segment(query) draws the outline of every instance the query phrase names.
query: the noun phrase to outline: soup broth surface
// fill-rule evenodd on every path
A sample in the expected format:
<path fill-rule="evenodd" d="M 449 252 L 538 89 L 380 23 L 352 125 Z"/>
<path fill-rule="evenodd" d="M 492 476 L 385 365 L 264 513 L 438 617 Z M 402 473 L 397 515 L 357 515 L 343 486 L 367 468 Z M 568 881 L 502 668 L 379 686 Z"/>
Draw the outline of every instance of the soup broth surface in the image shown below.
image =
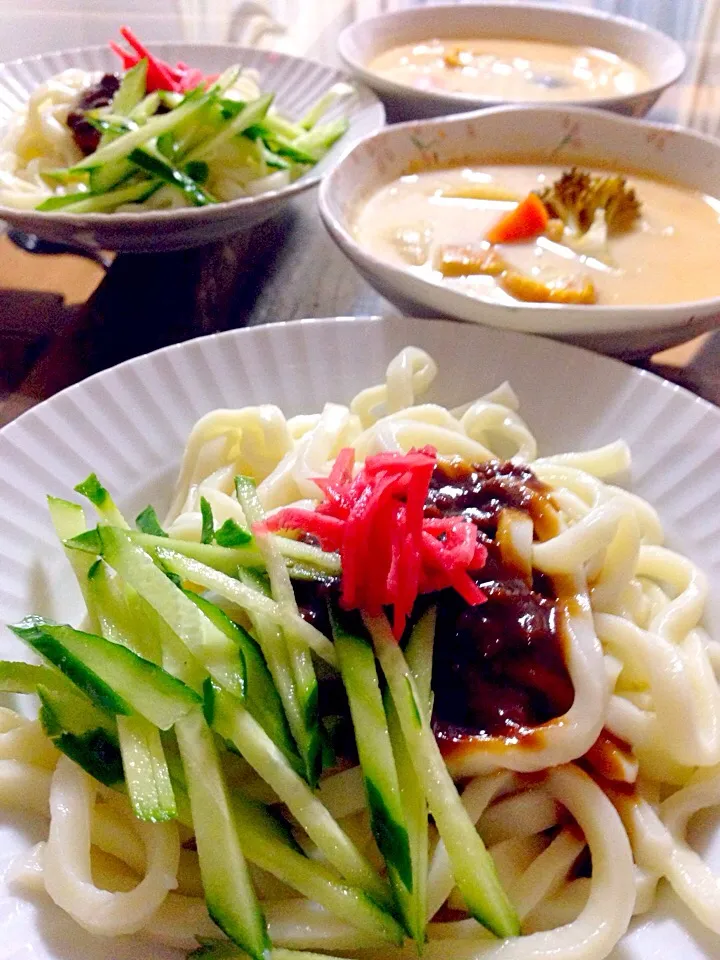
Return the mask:
<path fill-rule="evenodd" d="M 612 53 L 590 47 L 517 39 L 436 39 L 394 47 L 383 52 L 369 62 L 369 69 L 390 80 L 420 89 L 449 92 L 504 100 L 537 101 L 600 98 L 631 94 L 650 87 L 649 76 L 640 68 Z"/>
<path fill-rule="evenodd" d="M 720 296 L 720 272 L 717 252 L 720 247 L 720 200 L 681 187 L 642 176 L 627 178 L 641 202 L 641 218 L 629 232 L 608 237 L 606 245 L 583 252 L 543 235 L 529 241 L 497 244 L 494 248 L 511 269 L 550 284 L 567 281 L 592 281 L 598 305 L 667 304 Z M 437 267 L 444 248 L 468 245 L 474 249 L 491 246 L 483 241 L 489 229 L 532 190 L 539 190 L 557 180 L 567 167 L 517 165 L 448 168 L 404 176 L 380 189 L 358 210 L 354 227 L 357 241 L 380 259 L 469 294 L 506 303 L 518 302 L 502 289 L 495 275 L 445 276 Z M 489 193 L 503 199 L 487 199 Z"/>

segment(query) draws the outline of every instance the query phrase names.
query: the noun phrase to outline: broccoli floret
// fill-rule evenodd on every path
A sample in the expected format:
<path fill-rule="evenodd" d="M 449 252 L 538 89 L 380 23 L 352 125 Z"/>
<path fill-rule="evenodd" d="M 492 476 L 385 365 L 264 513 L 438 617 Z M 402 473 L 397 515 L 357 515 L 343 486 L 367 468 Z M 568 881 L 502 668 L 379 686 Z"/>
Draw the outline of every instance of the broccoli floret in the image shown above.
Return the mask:
<path fill-rule="evenodd" d="M 633 188 L 629 187 L 625 178 L 618 175 L 593 175 L 575 168 L 563 174 L 553 185 L 537 192 L 552 217 L 560 219 L 580 236 L 588 231 L 594 222 L 596 211 L 603 209 L 609 235 L 628 232 L 635 224 L 640 215 L 640 203 Z"/>

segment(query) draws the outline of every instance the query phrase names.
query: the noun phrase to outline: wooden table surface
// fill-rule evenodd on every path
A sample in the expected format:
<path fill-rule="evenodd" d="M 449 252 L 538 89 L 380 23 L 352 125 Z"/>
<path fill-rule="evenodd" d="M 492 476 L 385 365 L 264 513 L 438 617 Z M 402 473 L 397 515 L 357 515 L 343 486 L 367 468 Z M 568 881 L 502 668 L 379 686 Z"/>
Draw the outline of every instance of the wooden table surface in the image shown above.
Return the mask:
<path fill-rule="evenodd" d="M 218 330 L 310 316 L 356 315 L 398 312 L 367 284 L 333 244 L 319 220 L 315 193 L 303 196 L 272 221 L 227 242 L 180 253 L 117 256 L 106 275 L 99 265 L 77 257 L 32 255 L 18 251 L 6 237 L 0 237 L 0 425 L 32 405 L 97 370 L 164 345 Z M 720 130 L 720 0 L 595 0 L 584 5 L 633 16 L 671 33 L 685 46 L 690 63 L 684 80 L 662 98 L 650 117 L 684 124 L 715 136 Z M 284 33 L 263 32 L 272 21 L 259 15 L 256 2 L 247 26 L 256 42 L 334 62 L 335 40 L 340 29 L 357 18 L 413 4 L 412 0 L 279 0 L 271 13 L 291 26 Z M 659 355 L 644 364 L 720 405 L 720 333 L 706 336 Z M 181 5 L 159 5 L 153 15 L 157 37 L 199 39 L 210 37 L 211 26 L 180 17 Z M 12 47 L 19 53 L 39 52 L 41 40 L 29 32 L 44 3 L 51 18 L 58 5 L 47 0 L 28 0 L 25 15 L 12 5 Z M 79 42 L 101 42 L 113 28 L 106 13 L 95 25 L 99 36 L 89 35 L 84 13 L 92 1 L 62 3 L 65 46 L 73 46 L 73 17 L 84 24 Z M 118 23 L 124 19 L 123 0 L 112 0 Z M 212 39 L 224 39 L 217 17 L 212 24 Z M 127 18 L 138 19 L 131 0 L 126 0 Z M 9 56 L 7 27 L 0 56 Z M 0 0 L 0 15 L 10 5 Z M 233 4 L 219 4 L 227 14 Z"/>

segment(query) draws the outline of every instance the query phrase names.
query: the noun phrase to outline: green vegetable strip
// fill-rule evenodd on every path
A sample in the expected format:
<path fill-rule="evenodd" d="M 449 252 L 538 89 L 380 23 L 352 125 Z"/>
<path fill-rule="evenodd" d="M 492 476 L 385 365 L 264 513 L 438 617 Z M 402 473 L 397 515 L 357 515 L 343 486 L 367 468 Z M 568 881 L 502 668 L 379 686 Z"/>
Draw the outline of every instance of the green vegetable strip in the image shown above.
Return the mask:
<path fill-rule="evenodd" d="M 238 567 L 253 567 L 263 563 L 258 550 L 253 545 L 246 548 L 228 548 L 156 535 L 145 532 L 130 531 L 129 535 L 132 542 L 142 547 L 151 557 L 155 558 L 157 548 L 162 547 L 206 565 L 217 571 L 232 575 L 236 573 Z M 85 551 L 96 555 L 102 551 L 102 544 L 97 530 L 91 530 L 86 533 L 68 540 L 64 545 L 72 550 Z"/>
<path fill-rule="evenodd" d="M 230 71 L 226 71 L 207 94 L 197 99 L 186 100 L 182 105 L 166 114 L 153 116 L 147 123 L 135 130 L 121 136 L 81 160 L 71 169 L 75 172 L 92 168 L 104 163 L 127 157 L 133 149 L 142 145 L 198 115 L 210 99 L 219 94 L 237 78 L 238 69 L 233 67 Z"/>
<path fill-rule="evenodd" d="M 116 724 L 113 718 L 97 708 L 84 696 L 74 688 L 59 691 L 39 683 L 36 690 L 41 703 L 40 718 L 44 730 L 55 746 L 97 780 L 108 786 L 113 786 L 123 781 L 123 768 L 119 749 Z"/>
<path fill-rule="evenodd" d="M 432 696 L 431 689 L 436 619 L 436 608 L 432 606 L 418 621 L 413 628 L 405 650 L 405 657 L 414 677 L 420 703 L 427 704 L 427 712 L 430 713 Z"/>
<path fill-rule="evenodd" d="M 225 941 L 197 938 L 202 945 L 187 956 L 189 960 L 244 960 L 244 954 L 233 945 Z M 273 948 L 270 953 L 270 960 L 340 960 L 342 959 L 328 954 L 322 954 L 306 951 L 299 951 L 281 948 Z"/>
<path fill-rule="evenodd" d="M 158 730 L 141 716 L 119 717 L 117 722 L 119 743 L 127 789 L 134 812 L 142 821 L 159 822 L 175 818 L 177 810 L 166 760 Z M 91 597 L 105 638 L 128 648 L 138 655 L 155 663 L 160 662 L 161 654 L 158 634 L 149 630 L 138 629 L 137 610 L 129 610 L 128 599 L 132 588 L 110 581 L 107 567 L 101 559 L 91 568 L 90 581 Z"/>
<path fill-rule="evenodd" d="M 281 626 L 290 621 L 293 633 L 317 654 L 333 666 L 337 663 L 334 648 L 331 642 L 313 626 L 302 619 L 299 614 L 288 617 L 275 601 L 235 579 L 193 559 L 158 545 L 155 551 L 157 557 L 167 570 L 190 582 L 214 591 L 251 614 L 264 616 Z"/>
<path fill-rule="evenodd" d="M 315 162 L 339 139 L 346 133 L 349 125 L 347 118 L 341 117 L 324 125 L 315 127 L 309 132 L 296 139 L 293 145 L 296 150 L 309 154 Z"/>
<path fill-rule="evenodd" d="M 238 567 L 251 568 L 263 565 L 263 560 L 253 540 L 248 541 L 247 546 L 227 547 L 154 535 L 146 530 L 141 532 L 131 531 L 131 538 L 154 557 L 157 547 L 163 547 L 204 564 L 218 571 L 232 576 L 236 574 Z M 316 547 L 284 537 L 272 536 L 273 542 L 288 561 L 306 564 L 330 575 L 337 575 L 341 571 L 339 556 L 334 553 L 327 553 Z M 64 544 L 69 548 L 97 554 L 101 551 L 99 535 L 93 530 L 79 536 L 72 537 L 72 542 Z"/>
<path fill-rule="evenodd" d="M 100 632 L 106 639 L 126 647 L 139 656 L 156 664 L 161 662 L 161 653 L 158 639 L 148 630 L 140 630 L 132 603 L 132 589 L 126 585 L 116 576 L 110 572 L 104 561 L 98 560 L 91 568 L 88 575 L 88 595 L 99 624 Z"/>
<path fill-rule="evenodd" d="M 107 490 L 98 479 L 95 473 L 91 473 L 85 480 L 74 487 L 75 492 L 85 496 L 96 508 L 103 522 L 113 526 L 125 529 L 129 528 L 128 524 Z"/>
<path fill-rule="evenodd" d="M 143 98 L 143 99 L 129 114 L 129 118 L 139 124 L 145 123 L 156 113 L 161 101 L 160 91 L 154 91 Z"/>
<path fill-rule="evenodd" d="M 130 715 L 135 711 L 162 729 L 168 729 L 200 701 L 197 695 L 182 683 L 151 662 L 140 657 L 125 647 L 111 642 L 99 636 L 78 631 L 67 625 L 55 624 L 38 617 L 28 617 L 19 624 L 9 627 L 16 635 L 38 653 L 59 668 L 101 708 L 117 714 Z"/>
<path fill-rule="evenodd" d="M 267 112 L 273 99 L 273 94 L 266 94 L 247 104 L 236 117 L 225 122 L 221 130 L 200 143 L 183 158 L 187 162 L 208 158 L 226 143 L 252 125 L 263 119 Z"/>
<path fill-rule="evenodd" d="M 0 661 L 0 692 L 20 694 L 34 694 L 38 685 L 42 684 L 47 688 L 61 694 L 75 693 L 73 685 L 58 671 L 47 665 L 39 665 L 31 664 L 21 661 Z"/>
<path fill-rule="evenodd" d="M 319 121 L 324 114 L 342 98 L 354 92 L 354 89 L 349 84 L 341 83 L 336 83 L 319 98 L 308 110 L 300 121 L 299 126 L 306 130 L 311 130 Z"/>
<path fill-rule="evenodd" d="M 276 877 L 297 891 L 358 928 L 385 940 L 400 944 L 403 932 L 397 922 L 362 891 L 348 885 L 329 867 L 305 856 L 296 845 L 287 826 L 269 813 L 263 805 L 250 799 L 228 779 L 230 802 L 242 850 L 247 860 Z M 185 779 L 180 761 L 170 743 L 165 743 L 178 806 L 178 819 L 192 829 L 192 818 L 189 814 Z M 226 752 L 220 756 L 221 766 L 232 756 Z"/>
<path fill-rule="evenodd" d="M 129 116 L 145 97 L 147 72 L 148 64 L 147 59 L 142 59 L 133 67 L 125 72 L 119 87 L 112 100 L 110 107 L 111 112 L 123 116 Z"/>
<path fill-rule="evenodd" d="M 244 852 L 249 860 L 290 886 L 309 899 L 318 903 L 337 916 L 370 933 L 397 944 L 402 941 L 402 931 L 396 921 L 363 892 L 341 881 L 334 872 L 322 864 L 308 858 L 289 843 L 276 823 L 262 808 L 248 800 L 238 791 L 234 791 L 231 800 Z"/>
<path fill-rule="evenodd" d="M 256 960 L 267 960 L 271 948 L 263 914 L 253 889 L 212 734 L 198 709 L 181 720 L 175 729 L 185 772 L 206 902 L 211 917 L 226 934 Z"/>
<path fill-rule="evenodd" d="M 156 190 L 160 184 L 153 181 L 143 180 L 104 193 L 82 192 L 60 196 L 52 196 L 38 205 L 35 209 L 44 212 L 68 208 L 68 212 L 75 213 L 94 213 L 110 211 L 125 203 L 137 203 L 149 198 Z"/>
<path fill-rule="evenodd" d="M 187 591 L 187 595 L 212 622 L 219 629 L 241 649 L 246 666 L 247 683 L 245 704 L 249 711 L 275 743 L 292 763 L 299 763 L 290 731 L 286 721 L 282 703 L 258 643 L 241 627 L 235 623 L 219 608 L 205 598 Z"/>
<path fill-rule="evenodd" d="M 245 687 L 245 667 L 241 653 L 232 641 L 213 625 L 190 599 L 167 578 L 150 557 L 133 539 L 133 534 L 115 528 L 98 527 L 103 557 L 163 618 L 196 658 L 218 682 L 239 697 L 243 698 Z"/>
<path fill-rule="evenodd" d="M 395 887 L 396 896 L 405 925 L 419 946 L 425 942 L 427 910 L 427 879 L 429 854 L 428 843 L 428 808 L 422 786 L 415 772 L 405 741 L 397 712 L 389 688 L 385 688 L 383 697 L 387 718 L 388 728 L 397 770 L 403 812 L 408 833 L 412 866 L 412 892 Z M 416 623 L 405 651 L 406 658 L 415 680 L 421 702 L 429 705 L 432 667 L 432 655 L 436 615 L 433 607 Z"/>
<path fill-rule="evenodd" d="M 48 496 L 47 500 L 51 521 L 58 537 L 63 543 L 64 551 L 74 573 L 83 596 L 88 613 L 88 624 L 91 630 L 95 631 L 99 629 L 98 621 L 94 614 L 90 600 L 88 588 L 88 572 L 95 560 L 95 555 L 83 555 L 76 551 L 68 548 L 64 542 L 84 533 L 86 529 L 86 523 L 84 511 L 79 505 L 59 498 Z"/>
<path fill-rule="evenodd" d="M 413 882 L 409 841 L 400 794 L 400 788 L 381 695 L 372 647 L 366 639 L 347 629 L 342 618 L 334 615 L 332 627 L 342 678 L 348 698 L 369 807 L 372 829 L 380 850 L 386 862 L 393 888 L 403 887 L 403 892 L 412 890 Z"/>
<path fill-rule="evenodd" d="M 134 148 L 128 156 L 129 160 L 152 177 L 163 181 L 180 190 L 191 203 L 196 206 L 203 206 L 217 202 L 214 197 L 206 191 L 189 176 L 152 151 L 148 148 Z"/>
<path fill-rule="evenodd" d="M 265 616 L 260 614 L 251 614 L 250 618 L 259 645 L 262 651 L 276 689 L 278 693 L 293 737 L 296 743 L 301 739 L 304 724 L 291 669 L 286 644 L 280 628 Z M 238 574 L 242 582 L 251 589 L 258 589 L 257 581 L 241 569 Z"/>
<path fill-rule="evenodd" d="M 289 618 L 299 619 L 299 614 L 292 586 L 285 562 L 273 542 L 264 537 L 257 539 L 258 546 L 265 559 L 272 594 L 281 612 L 281 627 L 284 633 L 288 656 L 304 721 L 299 734 L 298 746 L 305 762 L 308 782 L 312 785 L 316 785 L 322 769 L 322 758 L 318 711 L 318 686 L 311 655 L 306 645 L 296 637 L 294 624 Z M 250 478 L 236 477 L 235 482 L 237 496 L 249 527 L 264 520 L 265 516 L 254 482 Z"/>
<path fill-rule="evenodd" d="M 152 822 L 162 822 L 175 818 L 177 811 L 174 794 L 159 732 L 156 727 L 140 716 L 126 717 L 118 717 L 118 734 L 126 786 L 135 815 L 142 820 Z"/>
<path fill-rule="evenodd" d="M 211 725 L 221 736 L 235 745 L 245 759 L 271 787 L 325 856 L 347 881 L 364 890 L 381 905 L 388 904 L 388 891 L 384 882 L 332 817 L 304 780 L 296 773 L 281 752 L 243 706 L 217 687 L 210 685 L 207 690 L 206 709 Z"/>
<path fill-rule="evenodd" d="M 441 755 L 429 724 L 425 705 L 420 702 L 414 679 L 401 650 L 395 641 L 386 618 L 365 616 L 364 620 L 371 634 L 376 653 L 386 677 L 415 772 L 422 785 L 430 810 L 447 850 L 455 880 L 471 914 L 500 938 L 519 934 L 519 920 L 498 880 L 493 862 L 466 811 Z"/>

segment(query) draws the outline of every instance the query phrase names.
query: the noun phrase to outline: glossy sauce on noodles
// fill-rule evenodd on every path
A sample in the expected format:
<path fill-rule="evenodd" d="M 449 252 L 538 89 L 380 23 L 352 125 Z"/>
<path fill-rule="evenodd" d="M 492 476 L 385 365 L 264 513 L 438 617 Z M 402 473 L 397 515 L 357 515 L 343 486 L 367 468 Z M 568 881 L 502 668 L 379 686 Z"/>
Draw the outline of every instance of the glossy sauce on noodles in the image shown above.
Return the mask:
<path fill-rule="evenodd" d="M 422 599 L 436 604 L 438 613 L 432 683 L 434 693 L 433 730 L 446 755 L 461 750 L 480 737 L 532 743 L 542 741 L 542 725 L 568 711 L 575 695 L 565 662 L 559 601 L 550 578 L 535 573 L 530 583 L 502 554 L 496 534 L 502 511 L 513 510 L 531 516 L 536 534 L 542 540 L 556 533 L 556 515 L 549 501 L 549 489 L 537 479 L 528 467 L 495 459 L 472 467 L 460 459 L 440 460 L 431 480 L 425 511 L 428 517 L 463 515 L 474 522 L 489 553 L 485 567 L 474 576 L 489 599 L 473 608 L 451 589 Z M 296 594 L 302 614 L 330 637 L 326 600 L 338 593 L 338 581 L 324 583 L 295 581 Z M 345 709 L 330 676 L 321 685 L 321 712 L 342 715 Z"/>
<path fill-rule="evenodd" d="M 496 535 L 501 512 L 509 508 L 529 514 L 541 535 L 550 535 L 554 516 L 548 504 L 548 490 L 527 467 L 493 460 L 471 468 L 458 460 L 436 468 L 425 511 L 428 516 L 464 515 L 475 522 L 489 554 L 485 567 L 474 576 L 488 598 L 486 603 L 471 608 L 451 590 L 440 595 L 433 669 L 433 727 L 437 738 L 447 752 L 478 736 L 518 740 L 531 738 L 541 725 L 565 713 L 572 704 L 574 693 L 564 657 L 558 600 L 549 578 L 535 574 L 530 583 L 502 558 Z"/>

